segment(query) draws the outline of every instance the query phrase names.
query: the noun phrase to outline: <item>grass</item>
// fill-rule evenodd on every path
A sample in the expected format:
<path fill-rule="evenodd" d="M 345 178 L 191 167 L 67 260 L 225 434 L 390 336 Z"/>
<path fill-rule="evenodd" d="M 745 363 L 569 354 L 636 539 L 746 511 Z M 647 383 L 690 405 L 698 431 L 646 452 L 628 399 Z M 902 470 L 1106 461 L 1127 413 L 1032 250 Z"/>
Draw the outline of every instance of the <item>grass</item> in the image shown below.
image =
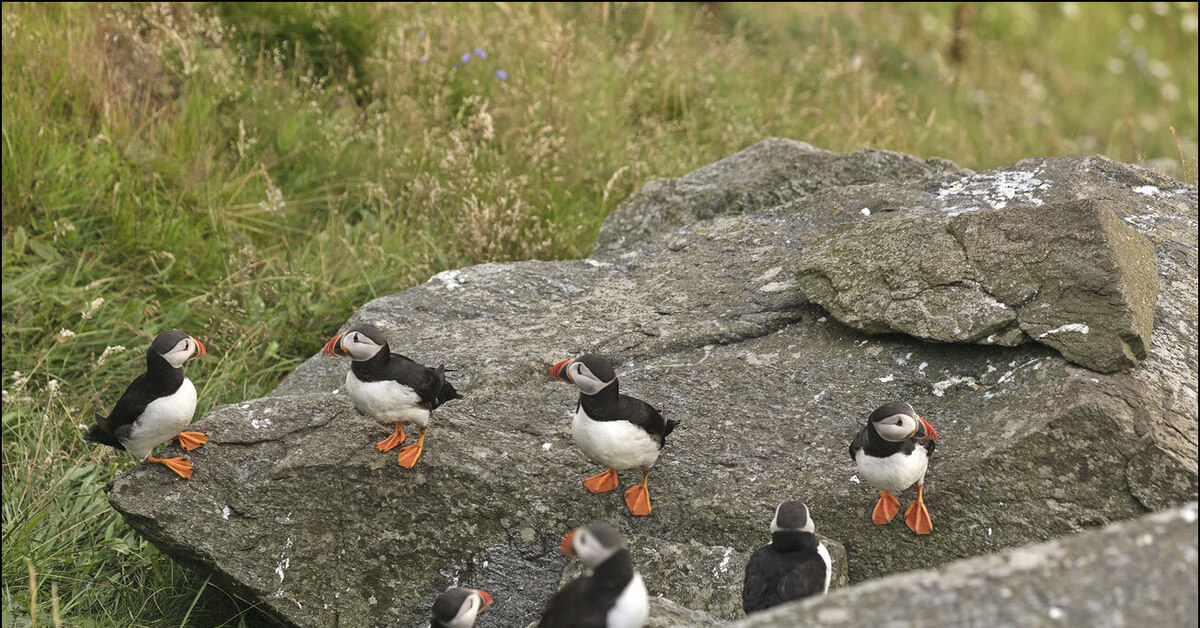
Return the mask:
<path fill-rule="evenodd" d="M 256 617 L 212 584 L 160 554 L 125 526 L 106 503 L 104 483 L 132 459 L 82 442 L 81 428 L 93 411 L 106 412 L 140 368 L 147 342 L 159 331 L 176 326 L 202 338 L 211 355 L 188 368 L 201 396 L 198 416 L 213 406 L 262 395 L 307 357 L 364 301 L 412 286 L 440 270 L 485 261 L 579 257 L 587 253 L 604 216 L 647 179 L 683 174 L 768 136 L 787 136 L 841 152 L 865 145 L 948 159 L 981 170 L 1029 156 L 1095 151 L 1123 161 L 1160 160 L 1190 182 L 1196 181 L 1197 54 L 1196 5 L 726 5 L 289 5 L 195 5 L 4 5 L 3 19 L 3 624 L 93 626 L 252 625 Z"/>

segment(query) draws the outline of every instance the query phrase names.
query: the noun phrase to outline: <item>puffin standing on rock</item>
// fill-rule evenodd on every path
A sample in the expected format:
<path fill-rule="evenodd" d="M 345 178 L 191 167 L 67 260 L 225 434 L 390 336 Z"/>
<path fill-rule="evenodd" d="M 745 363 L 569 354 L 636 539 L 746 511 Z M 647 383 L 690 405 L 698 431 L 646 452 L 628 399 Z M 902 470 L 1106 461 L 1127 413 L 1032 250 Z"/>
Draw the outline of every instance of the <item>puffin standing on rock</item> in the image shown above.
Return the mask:
<path fill-rule="evenodd" d="M 772 542 L 756 551 L 747 563 L 742 596 L 744 610 L 747 614 L 773 607 L 786 602 L 828 592 L 832 570 L 832 561 L 829 552 L 814 534 L 815 528 L 806 505 L 796 501 L 788 501 L 780 504 L 771 523 Z"/>
<path fill-rule="evenodd" d="M 430 628 L 472 628 L 475 623 L 476 617 L 492 604 L 492 596 L 485 591 L 460 587 L 452 587 L 440 594 L 433 605 Z"/>
<path fill-rule="evenodd" d="M 570 531 L 563 539 L 561 549 L 565 555 L 577 557 L 593 569 L 593 573 L 573 580 L 557 592 L 548 605 L 537 628 L 640 628 L 645 625 L 649 614 L 649 599 L 642 577 L 634 570 L 630 553 L 626 548 L 619 532 L 607 523 L 600 522 Z"/>
<path fill-rule="evenodd" d="M 382 332 L 375 326 L 368 324 L 356 324 L 344 333 L 336 335 L 324 346 L 323 355 L 352 358 L 351 368 L 345 377 L 346 391 L 357 409 L 377 421 L 389 427 L 394 423 L 394 434 L 375 445 L 379 451 L 386 452 L 405 442 L 404 422 L 416 423 L 421 429 L 417 443 L 401 449 L 397 460 L 400 466 L 411 469 L 421 455 L 431 412 L 448 401 L 463 398 L 446 379 L 444 365 L 434 369 L 426 367 L 405 356 L 391 352 Z"/>
<path fill-rule="evenodd" d="M 618 486 L 618 470 L 638 468 L 644 473 L 642 483 L 627 490 L 625 496 L 626 505 L 634 515 L 649 515 L 651 511 L 648 489 L 648 476 L 667 437 L 680 422 L 664 419 L 659 410 L 639 399 L 619 394 L 619 383 L 611 364 L 606 358 L 593 354 L 584 354 L 578 358 L 559 361 L 549 370 L 550 377 L 575 384 L 581 391 L 572 426 L 572 435 L 576 444 L 591 461 L 609 467 L 606 472 L 584 479 L 583 485 L 593 493 L 610 491 Z"/>
<path fill-rule="evenodd" d="M 916 483 L 918 487 L 917 499 L 905 510 L 905 523 L 919 535 L 929 534 L 932 529 L 931 519 L 923 501 L 923 486 L 929 460 L 935 448 L 936 432 L 909 404 L 902 402 L 889 402 L 876 409 L 850 445 L 849 452 L 857 467 L 859 475 L 872 486 L 881 491 L 881 495 L 873 510 L 873 522 L 878 525 L 886 524 L 899 512 L 900 502 L 890 493 L 898 493 Z"/>
<path fill-rule="evenodd" d="M 183 374 L 182 365 L 189 360 L 206 355 L 206 349 L 199 341 L 181 331 L 172 329 L 157 336 L 146 353 L 147 370 L 128 386 L 108 416 L 94 415 L 95 425 L 83 435 L 85 441 L 112 446 L 149 462 L 161 463 L 185 479 L 190 478 L 194 472 L 187 457 L 155 458 L 150 456 L 155 446 L 175 438 L 186 452 L 196 449 L 209 439 L 203 433 L 183 431 L 192 419 L 198 401 L 194 384 Z"/>

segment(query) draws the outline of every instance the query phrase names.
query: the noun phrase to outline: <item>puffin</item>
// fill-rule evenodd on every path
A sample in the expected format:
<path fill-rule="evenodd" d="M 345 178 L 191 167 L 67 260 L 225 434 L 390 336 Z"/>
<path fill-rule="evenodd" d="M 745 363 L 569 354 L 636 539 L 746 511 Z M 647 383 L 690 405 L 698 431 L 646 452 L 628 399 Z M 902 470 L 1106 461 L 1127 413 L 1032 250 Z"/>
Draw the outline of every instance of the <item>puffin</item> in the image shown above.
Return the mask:
<path fill-rule="evenodd" d="M 744 611 L 748 614 L 770 608 L 789 601 L 827 593 L 832 572 L 832 559 L 827 549 L 814 534 L 815 528 L 806 505 L 798 501 L 785 501 L 778 506 L 770 526 L 772 542 L 755 551 L 746 565 L 742 597 Z"/>
<path fill-rule="evenodd" d="M 639 516 L 649 515 L 651 511 L 648 488 L 648 476 L 668 436 L 680 422 L 664 419 L 660 411 L 644 401 L 619 393 L 618 379 L 609 360 L 596 354 L 585 354 L 577 358 L 563 360 L 553 365 L 549 372 L 550 377 L 574 384 L 581 392 L 572 424 L 573 440 L 586 457 L 595 463 L 609 467 L 605 472 L 583 480 L 583 485 L 592 493 L 608 492 L 618 486 L 618 471 L 638 467 L 643 473 L 643 482 L 627 490 L 625 494 L 626 505 L 633 514 Z"/>
<path fill-rule="evenodd" d="M 592 574 L 579 577 L 560 589 L 550 601 L 537 628 L 640 628 L 645 625 L 649 614 L 649 599 L 642 577 L 634 570 L 630 553 L 625 547 L 620 533 L 608 523 L 600 522 L 572 530 L 562 539 L 561 550 L 565 555 L 577 557 L 593 569 Z"/>
<path fill-rule="evenodd" d="M 175 439 L 185 451 L 192 451 L 207 442 L 208 437 L 202 433 L 183 431 L 191 421 L 197 405 L 197 393 L 194 385 L 183 373 L 182 367 L 185 362 L 206 355 L 206 349 L 200 341 L 177 329 L 158 334 L 146 352 L 146 372 L 136 378 L 126 389 L 107 417 L 94 412 L 95 425 L 84 434 L 84 440 L 124 450 L 140 459 L 164 465 L 186 480 L 194 474 L 188 457 L 156 458 L 150 455 L 156 445 Z"/>
<path fill-rule="evenodd" d="M 324 347 L 323 355 L 353 358 L 345 379 L 346 391 L 357 409 L 385 426 L 394 427 L 393 434 L 375 445 L 380 452 L 387 452 L 404 443 L 405 437 L 403 422 L 416 423 L 421 430 L 416 444 L 402 448 L 398 456 L 398 465 L 410 470 L 421 455 L 431 412 L 446 402 L 463 398 L 445 378 L 446 367 L 429 368 L 401 354 L 392 353 L 382 331 L 373 325 L 360 323 L 333 337 Z"/>
<path fill-rule="evenodd" d="M 932 522 L 923 501 L 923 486 L 929 460 L 934 450 L 937 434 L 933 427 L 916 413 L 911 405 L 896 400 L 884 404 L 870 414 L 866 424 L 850 444 L 849 452 L 857 467 L 858 473 L 867 483 L 880 491 L 881 495 L 874 508 L 872 518 L 876 525 L 887 524 L 899 511 L 900 503 L 892 493 L 900 493 L 916 483 L 918 488 L 917 499 L 905 510 L 905 521 L 909 528 L 919 535 L 928 535 L 932 530 Z"/>
<path fill-rule="evenodd" d="M 440 594 L 433 605 L 430 628 L 472 628 L 475 623 L 476 617 L 492 604 L 492 596 L 484 590 L 459 587 L 450 587 Z"/>

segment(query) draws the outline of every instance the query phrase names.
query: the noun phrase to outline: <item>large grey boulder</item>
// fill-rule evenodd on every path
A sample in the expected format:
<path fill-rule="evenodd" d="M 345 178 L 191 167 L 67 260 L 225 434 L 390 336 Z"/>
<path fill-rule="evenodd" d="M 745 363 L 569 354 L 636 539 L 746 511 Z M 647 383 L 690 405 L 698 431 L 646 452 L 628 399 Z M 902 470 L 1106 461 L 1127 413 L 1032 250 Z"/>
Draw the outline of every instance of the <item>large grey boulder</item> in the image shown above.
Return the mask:
<path fill-rule="evenodd" d="M 1196 626 L 1197 620 L 1197 506 L 1192 505 L 1046 543 L 953 563 L 937 570 L 919 571 L 871 581 L 834 593 L 824 599 L 779 606 L 735 624 L 732 628 L 793 628 L 798 626 L 849 627 L 866 626 L 895 627 L 919 625 L 928 628 L 989 628 L 997 626 L 1048 627 L 1083 626 L 1103 628 Z"/>
<path fill-rule="evenodd" d="M 407 471 L 372 446 L 389 431 L 357 415 L 341 391 L 347 362 L 314 355 L 267 398 L 215 409 L 194 427 L 210 435 L 209 444 L 191 453 L 197 474 L 185 483 L 153 464 L 134 467 L 113 480 L 110 500 L 128 522 L 168 553 L 214 575 L 213 579 L 291 625 L 419 626 L 437 592 L 454 582 L 484 587 L 497 597 L 479 627 L 522 626 L 535 618 L 556 587 L 565 564 L 558 545 L 568 528 L 602 519 L 625 534 L 681 547 L 727 547 L 746 553 L 764 544 L 771 513 L 784 498 L 808 502 L 819 532 L 844 543 L 851 583 L 1058 537 L 1196 499 L 1196 188 L 1096 156 L 1031 160 L 971 176 L 951 164 L 872 150 L 838 155 L 786 140 L 766 141 L 678 181 L 661 182 L 632 197 L 606 222 L 592 259 L 482 265 L 438 274 L 423 285 L 366 303 L 350 320 L 378 323 L 397 350 L 425 363 L 454 365 L 452 380 L 465 397 L 436 411 L 421 462 Z M 1080 200 L 1102 201 L 1153 245 L 1160 289 L 1147 356 L 1133 369 L 1105 375 L 1075 366 L 1042 344 L 1011 347 L 930 343 L 905 335 L 868 336 L 837 322 L 801 294 L 796 283 L 804 247 L 839 226 L 869 220 L 862 210 L 935 215 Z M 572 445 L 568 426 L 578 392 L 545 376 L 551 363 L 586 350 L 612 356 L 625 392 L 653 402 L 682 424 L 669 439 L 650 481 L 653 514 L 631 518 L 619 492 L 589 495 L 579 480 L 598 472 Z M 874 527 L 868 515 L 877 495 L 859 482 L 846 448 L 866 415 L 888 398 L 911 401 L 941 435 L 926 494 L 935 532 L 918 538 L 901 523 Z M 743 183 L 765 172 L 774 192 L 754 194 Z M 641 477 L 627 472 L 622 489 Z M 315 347 L 336 330 L 316 334 Z"/>
<path fill-rule="evenodd" d="M 800 291 L 843 323 L 870 333 L 900 332 L 931 341 L 1011 345 L 1033 340 L 1056 348 L 1066 359 L 1097 371 L 1110 372 L 1133 366 L 1147 354 L 1159 286 L 1152 243 L 1123 221 L 1103 201 L 1083 200 L 954 214 L 889 213 L 840 228 L 804 248 L 798 280 Z"/>

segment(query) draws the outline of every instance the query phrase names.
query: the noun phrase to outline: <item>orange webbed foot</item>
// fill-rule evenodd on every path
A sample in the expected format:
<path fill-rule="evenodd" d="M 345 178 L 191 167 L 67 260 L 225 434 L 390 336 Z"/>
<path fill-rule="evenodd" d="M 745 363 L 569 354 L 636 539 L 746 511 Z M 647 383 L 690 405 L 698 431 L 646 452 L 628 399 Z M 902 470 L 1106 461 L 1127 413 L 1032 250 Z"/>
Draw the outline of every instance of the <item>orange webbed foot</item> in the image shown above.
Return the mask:
<path fill-rule="evenodd" d="M 161 463 L 185 479 L 190 479 L 193 474 L 193 469 L 187 457 L 180 457 L 164 459 L 161 458 L 147 457 L 146 461 L 154 463 Z"/>
<path fill-rule="evenodd" d="M 425 438 L 426 430 L 422 429 L 417 443 L 406 447 L 402 448 L 398 456 L 398 465 L 410 470 L 415 465 L 423 450 L 423 442 Z"/>
<path fill-rule="evenodd" d="M 651 510 L 648 488 L 648 472 L 644 472 L 644 478 L 642 483 L 628 489 L 625 494 L 625 499 L 627 506 L 633 515 L 638 516 L 645 516 L 650 514 Z"/>
<path fill-rule="evenodd" d="M 872 515 L 873 522 L 877 525 L 882 525 L 889 522 L 898 514 L 900 507 L 898 499 L 885 491 L 881 491 L 881 495 L 874 508 Z"/>
<path fill-rule="evenodd" d="M 395 424 L 395 429 L 393 434 L 387 438 L 377 443 L 375 446 L 380 452 L 388 452 L 404 442 L 405 438 L 405 434 L 401 422 L 397 421 Z"/>
<path fill-rule="evenodd" d="M 174 438 L 178 440 L 180 447 L 186 451 L 194 450 L 207 442 L 208 438 L 205 434 L 198 432 L 182 432 Z"/>
<path fill-rule="evenodd" d="M 918 485 L 918 498 L 905 510 L 905 521 L 909 528 L 919 535 L 926 535 L 931 533 L 932 529 L 932 524 L 930 516 L 923 502 L 923 485 Z"/>
<path fill-rule="evenodd" d="M 615 470 L 611 468 L 602 473 L 582 480 L 583 485 L 592 493 L 601 493 L 610 491 L 618 487 L 619 481 L 618 475 Z"/>

